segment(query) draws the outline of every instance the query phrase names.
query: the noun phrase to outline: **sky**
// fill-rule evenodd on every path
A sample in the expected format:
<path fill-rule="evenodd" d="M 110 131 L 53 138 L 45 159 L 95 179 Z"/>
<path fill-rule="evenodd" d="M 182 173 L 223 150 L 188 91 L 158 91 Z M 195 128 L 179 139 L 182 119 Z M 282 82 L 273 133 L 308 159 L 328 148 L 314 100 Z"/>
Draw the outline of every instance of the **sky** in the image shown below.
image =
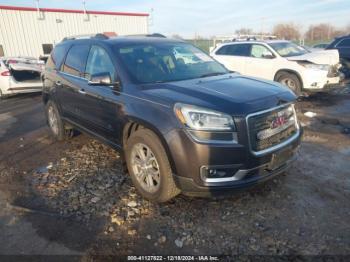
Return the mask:
<path fill-rule="evenodd" d="M 323 23 L 329 23 L 337 27 L 343 27 L 350 24 L 350 0 L 248 0 L 86 0 L 86 7 L 88 10 L 142 12 L 151 13 L 152 21 L 149 31 L 161 33 L 168 35 L 178 34 L 184 37 L 192 37 L 199 35 L 205 37 L 231 35 L 238 29 L 243 28 L 252 28 L 255 32 L 268 31 L 272 30 L 273 26 L 278 23 L 291 22 L 295 23 L 302 31 L 306 31 L 310 24 Z M 40 7 L 79 9 L 83 8 L 82 0 L 40 0 Z M 35 0 L 0 0 L 0 5 L 31 6 L 35 6 Z"/>

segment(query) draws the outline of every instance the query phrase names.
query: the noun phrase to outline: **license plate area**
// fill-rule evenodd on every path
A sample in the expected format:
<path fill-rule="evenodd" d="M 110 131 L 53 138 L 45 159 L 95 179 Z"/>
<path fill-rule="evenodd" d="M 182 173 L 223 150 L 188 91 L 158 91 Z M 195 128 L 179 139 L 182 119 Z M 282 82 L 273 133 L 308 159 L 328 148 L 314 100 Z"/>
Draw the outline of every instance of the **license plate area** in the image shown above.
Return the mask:
<path fill-rule="evenodd" d="M 287 147 L 289 148 L 286 148 L 273 154 L 270 162 L 267 167 L 268 170 L 274 170 L 279 168 L 280 167 L 293 157 L 294 153 L 294 151 L 291 147 Z"/>

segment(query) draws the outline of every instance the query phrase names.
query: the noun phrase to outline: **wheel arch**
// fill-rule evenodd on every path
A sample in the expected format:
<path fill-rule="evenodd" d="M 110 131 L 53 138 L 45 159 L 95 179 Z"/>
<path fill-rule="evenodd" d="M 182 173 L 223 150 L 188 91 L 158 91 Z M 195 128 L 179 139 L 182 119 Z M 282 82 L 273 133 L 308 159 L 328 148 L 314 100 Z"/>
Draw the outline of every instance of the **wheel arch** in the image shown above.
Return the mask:
<path fill-rule="evenodd" d="M 175 174 L 176 173 L 176 169 L 174 160 L 173 160 L 169 146 L 162 133 L 155 125 L 142 119 L 132 117 L 128 119 L 125 123 L 123 127 L 122 137 L 121 141 L 122 143 L 122 147 L 125 148 L 125 146 L 132 133 L 136 131 L 140 128 L 145 128 L 150 130 L 157 136 L 165 150 L 172 170 Z"/>
<path fill-rule="evenodd" d="M 301 90 L 303 90 L 303 85 L 304 87 L 303 81 L 300 74 L 296 71 L 291 69 L 279 69 L 276 73 L 275 72 L 274 79 L 272 80 L 277 81 L 277 79 L 278 75 L 284 72 L 296 75 L 298 79 L 300 82 L 301 86 Z"/>

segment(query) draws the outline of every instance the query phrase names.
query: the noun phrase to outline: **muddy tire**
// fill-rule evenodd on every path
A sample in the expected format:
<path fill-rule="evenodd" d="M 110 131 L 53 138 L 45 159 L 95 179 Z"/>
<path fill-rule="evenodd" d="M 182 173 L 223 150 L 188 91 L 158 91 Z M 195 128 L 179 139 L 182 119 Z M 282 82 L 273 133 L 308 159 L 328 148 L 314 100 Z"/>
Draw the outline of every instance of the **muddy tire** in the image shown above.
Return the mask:
<path fill-rule="evenodd" d="M 126 144 L 125 153 L 127 167 L 133 183 L 140 194 L 147 199 L 157 202 L 165 202 L 171 199 L 180 193 L 180 191 L 176 185 L 172 174 L 172 170 L 165 150 L 156 134 L 147 129 L 140 128 L 131 135 Z"/>
<path fill-rule="evenodd" d="M 73 135 L 73 129 L 68 129 L 66 128 L 64 123 L 62 120 L 58 110 L 57 107 L 54 102 L 50 101 L 48 101 L 45 108 L 46 117 L 48 126 L 49 126 L 52 136 L 59 141 L 60 141 L 71 138 Z"/>
<path fill-rule="evenodd" d="M 276 77 L 276 81 L 286 86 L 294 92 L 297 97 L 301 96 L 302 92 L 302 86 L 301 82 L 297 76 L 295 74 L 286 72 L 280 72 Z"/>

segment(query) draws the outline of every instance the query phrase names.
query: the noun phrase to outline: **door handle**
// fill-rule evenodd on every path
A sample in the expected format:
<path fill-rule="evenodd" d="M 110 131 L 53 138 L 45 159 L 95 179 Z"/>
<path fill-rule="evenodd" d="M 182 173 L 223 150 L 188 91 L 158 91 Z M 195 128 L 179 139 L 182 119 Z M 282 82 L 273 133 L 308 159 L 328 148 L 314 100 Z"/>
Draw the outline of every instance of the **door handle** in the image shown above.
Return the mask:
<path fill-rule="evenodd" d="M 61 81 L 57 81 L 55 82 L 56 86 L 62 86 L 62 85 Z"/>
<path fill-rule="evenodd" d="M 81 94 L 86 94 L 86 93 L 84 89 L 80 89 L 78 92 Z"/>

